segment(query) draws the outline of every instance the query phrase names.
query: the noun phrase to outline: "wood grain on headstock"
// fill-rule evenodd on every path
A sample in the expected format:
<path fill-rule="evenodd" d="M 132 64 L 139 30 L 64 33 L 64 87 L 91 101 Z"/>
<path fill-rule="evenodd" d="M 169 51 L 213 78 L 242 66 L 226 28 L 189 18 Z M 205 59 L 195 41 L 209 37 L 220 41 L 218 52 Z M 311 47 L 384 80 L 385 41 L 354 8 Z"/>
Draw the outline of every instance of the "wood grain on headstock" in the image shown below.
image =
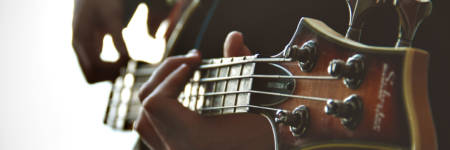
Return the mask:
<path fill-rule="evenodd" d="M 305 135 L 301 137 L 293 137 L 287 126 L 280 125 L 280 138 L 282 149 L 310 148 L 341 147 L 373 148 L 378 149 L 383 148 L 432 149 L 436 148 L 434 128 L 427 96 L 426 75 L 427 53 L 421 50 L 412 48 L 395 48 L 374 47 L 360 44 L 344 38 L 321 22 L 310 18 L 303 18 L 294 37 L 289 45 L 301 45 L 308 40 L 316 40 L 318 44 L 319 58 L 315 67 L 310 73 L 301 72 L 297 62 L 282 63 L 293 75 L 319 76 L 328 75 L 327 70 L 329 62 L 333 59 L 340 59 L 345 60 L 355 54 L 361 54 L 365 56 L 366 74 L 363 82 L 357 90 L 348 89 L 341 80 L 298 80 L 294 94 L 299 95 L 312 96 L 342 100 L 354 93 L 362 98 L 364 105 L 363 118 L 360 124 L 353 131 L 342 126 L 339 119 L 325 114 L 323 110 L 326 102 L 295 99 L 290 99 L 276 107 L 291 110 L 300 105 L 308 106 L 310 113 L 310 125 Z"/>

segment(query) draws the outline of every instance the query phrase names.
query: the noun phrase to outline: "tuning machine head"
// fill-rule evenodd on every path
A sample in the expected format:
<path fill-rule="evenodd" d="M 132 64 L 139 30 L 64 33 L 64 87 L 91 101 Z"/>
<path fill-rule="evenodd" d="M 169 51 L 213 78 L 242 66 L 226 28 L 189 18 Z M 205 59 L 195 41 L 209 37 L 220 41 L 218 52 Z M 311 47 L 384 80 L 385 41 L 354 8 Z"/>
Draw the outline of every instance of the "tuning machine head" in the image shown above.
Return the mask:
<path fill-rule="evenodd" d="M 310 40 L 300 45 L 302 46 L 299 46 L 295 44 L 291 46 L 290 45 L 289 52 L 290 52 L 289 57 L 290 57 L 299 62 L 300 69 L 304 72 L 309 72 L 312 70 L 316 63 L 318 57 L 317 42 L 314 40 Z"/>
<path fill-rule="evenodd" d="M 365 75 L 365 68 L 363 55 L 357 54 L 356 54 L 351 57 L 345 63 L 344 61 L 339 59 L 335 59 L 331 61 L 328 67 L 328 73 L 332 76 L 340 78 L 343 77 L 344 79 L 344 84 L 348 87 L 352 89 L 358 89 L 363 80 Z"/>
<path fill-rule="evenodd" d="M 309 125 L 309 111 L 307 107 L 303 105 L 297 107 L 291 112 L 290 112 L 283 110 L 277 111 L 275 118 L 275 122 L 277 123 L 281 123 L 289 126 L 289 128 L 293 136 L 298 137 L 304 135 Z"/>
<path fill-rule="evenodd" d="M 340 118 L 342 126 L 343 125 L 349 129 L 355 129 L 361 120 L 362 119 L 363 105 L 362 101 L 360 97 L 356 95 L 351 95 L 343 101 L 328 100 L 326 105 L 324 108 L 324 112 L 328 115 L 332 115 L 338 118 Z"/>

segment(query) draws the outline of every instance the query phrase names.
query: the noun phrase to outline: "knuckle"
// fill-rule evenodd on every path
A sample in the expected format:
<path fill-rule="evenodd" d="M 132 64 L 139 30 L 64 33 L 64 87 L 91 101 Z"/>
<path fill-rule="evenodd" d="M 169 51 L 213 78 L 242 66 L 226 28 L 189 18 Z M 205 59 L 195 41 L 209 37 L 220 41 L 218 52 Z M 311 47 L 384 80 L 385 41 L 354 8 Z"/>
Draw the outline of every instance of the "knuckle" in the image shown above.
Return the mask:
<path fill-rule="evenodd" d="M 167 58 L 164 62 L 166 63 L 164 64 L 170 64 L 177 60 L 177 58 L 175 57 L 171 57 Z"/>
<path fill-rule="evenodd" d="M 143 89 L 141 89 L 138 94 L 138 97 L 141 102 L 143 102 L 143 101 L 147 95 L 146 92 L 145 93 Z"/>
<path fill-rule="evenodd" d="M 154 101 L 156 101 L 158 98 L 158 96 L 157 96 L 149 95 L 151 96 L 147 96 L 145 100 L 143 102 L 143 106 L 144 110 L 148 113 L 149 113 L 153 112 L 150 110 L 152 110 Z"/>
<path fill-rule="evenodd" d="M 158 68 L 157 71 L 160 70 L 162 70 L 162 68 L 166 68 L 172 66 L 178 66 L 181 62 L 185 61 L 184 58 L 186 57 L 178 55 L 180 56 L 172 56 L 165 59 Z"/>
<path fill-rule="evenodd" d="M 138 93 L 138 97 L 141 102 L 143 102 L 146 97 L 148 96 L 149 92 L 147 89 L 149 85 L 148 80 L 140 89 Z"/>

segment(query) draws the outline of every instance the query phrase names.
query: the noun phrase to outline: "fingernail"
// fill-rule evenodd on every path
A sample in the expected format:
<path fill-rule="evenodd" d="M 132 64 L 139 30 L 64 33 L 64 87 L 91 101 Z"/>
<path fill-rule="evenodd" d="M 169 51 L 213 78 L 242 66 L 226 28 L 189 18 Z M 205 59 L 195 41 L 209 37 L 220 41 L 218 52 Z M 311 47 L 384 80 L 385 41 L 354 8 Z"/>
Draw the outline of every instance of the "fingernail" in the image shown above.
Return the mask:
<path fill-rule="evenodd" d="M 189 51 L 186 55 L 186 57 L 190 57 L 198 55 L 198 50 L 197 49 L 193 49 Z"/>

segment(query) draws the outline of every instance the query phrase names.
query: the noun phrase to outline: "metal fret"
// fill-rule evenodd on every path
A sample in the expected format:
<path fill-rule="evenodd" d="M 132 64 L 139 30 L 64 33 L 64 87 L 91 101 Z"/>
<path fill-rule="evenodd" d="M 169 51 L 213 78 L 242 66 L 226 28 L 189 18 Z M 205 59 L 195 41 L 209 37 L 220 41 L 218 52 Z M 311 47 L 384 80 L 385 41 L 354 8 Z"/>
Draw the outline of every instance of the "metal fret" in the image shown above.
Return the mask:
<path fill-rule="evenodd" d="M 220 93 L 238 91 L 244 91 L 251 90 L 252 78 L 233 78 L 236 76 L 245 76 L 252 75 L 255 67 L 255 62 L 273 62 L 290 61 L 286 59 L 258 58 L 254 56 L 226 58 L 221 59 L 217 58 L 204 61 L 206 68 L 200 69 L 195 72 L 193 77 L 180 94 L 178 100 L 186 107 L 201 114 L 212 115 L 219 115 L 223 113 L 247 112 L 249 107 L 234 107 L 238 105 L 242 106 L 250 104 L 250 93 L 240 93 L 204 96 L 210 93 Z M 156 66 L 151 65 L 138 62 L 130 62 L 126 69 L 123 70 L 113 86 L 104 122 L 108 125 L 116 129 L 131 129 L 133 122 L 139 114 L 141 108 L 141 104 L 138 97 L 138 93 L 141 86 L 146 82 Z M 126 85 L 125 75 L 134 79 L 130 84 Z M 222 81 L 217 80 L 205 82 L 201 80 L 222 79 L 226 79 Z M 202 109 L 205 108 L 213 108 L 217 108 L 221 107 L 223 109 Z M 253 61 L 255 59 L 259 60 Z"/>
<path fill-rule="evenodd" d="M 136 72 L 138 65 L 138 63 L 134 61 L 130 61 L 127 66 L 126 73 L 124 77 L 123 78 L 123 87 L 120 92 L 120 101 L 117 106 L 116 117 L 114 127 L 117 128 L 125 128 L 127 121 L 130 106 L 133 96 L 132 98 L 133 93 L 133 89 L 135 81 L 134 73 Z"/>
<path fill-rule="evenodd" d="M 128 103 L 128 110 L 125 122 L 125 127 L 123 128 L 131 129 L 133 125 L 134 120 L 139 116 L 140 110 L 142 107 L 141 103 L 139 99 L 139 92 L 142 85 L 144 83 L 149 79 L 149 78 L 148 74 L 147 76 L 134 76 L 135 78 L 135 82 L 131 91 L 131 98 L 129 102 Z M 137 68 L 136 72 L 141 68 Z"/>
<path fill-rule="evenodd" d="M 118 77 L 114 83 L 110 97 L 110 99 L 108 104 L 107 111 L 104 122 L 108 125 L 114 128 L 116 127 L 117 112 L 117 108 L 119 107 L 121 100 L 121 92 L 123 88 L 123 77 L 121 76 L 119 77 Z"/>
<path fill-rule="evenodd" d="M 198 97 L 197 98 L 196 106 L 195 110 L 198 110 L 202 108 L 205 104 L 205 96 L 201 95 L 206 93 L 206 89 L 207 83 L 200 83 L 200 85 L 198 91 L 198 92 L 200 96 Z M 202 114 L 202 111 L 197 111 L 201 114 Z"/>
<path fill-rule="evenodd" d="M 196 97 L 191 97 L 190 101 L 189 102 L 189 109 L 192 109 L 190 110 L 195 111 L 197 103 L 199 96 L 194 96 Z M 193 82 L 192 85 L 191 91 L 191 95 L 198 95 L 199 86 L 199 82 Z M 192 79 L 195 81 L 197 81 L 200 79 L 200 75 L 201 76 L 199 71 L 195 71 Z"/>
<path fill-rule="evenodd" d="M 236 102 L 237 96 L 237 94 L 231 94 L 229 95 L 225 95 L 224 101 L 223 104 L 224 107 L 230 106 L 234 106 Z M 227 84 L 226 91 L 237 91 L 239 87 L 239 79 L 230 79 L 232 80 L 227 80 Z M 231 76 L 237 76 L 241 75 L 242 65 L 243 64 L 241 64 L 237 65 L 229 66 L 229 71 L 228 77 Z M 234 112 L 234 108 L 227 108 L 223 109 L 223 114 L 235 113 Z M 235 57 L 230 60 L 232 61 L 242 61 L 243 59 L 243 57 Z"/>
<path fill-rule="evenodd" d="M 234 91 L 249 90 L 251 89 L 253 79 L 249 78 L 237 78 L 228 80 L 205 82 L 201 82 L 199 81 L 205 78 L 226 78 L 232 76 L 239 76 L 252 75 L 254 71 L 255 63 L 248 63 L 246 64 L 239 64 L 232 66 L 224 66 L 220 68 L 212 68 L 201 70 L 201 78 L 197 79 L 192 79 L 190 84 L 191 86 L 197 82 L 199 83 L 197 94 L 192 94 L 189 96 L 191 100 L 196 99 L 196 110 L 202 110 L 199 113 L 211 115 L 226 114 L 230 113 L 243 112 L 247 112 L 249 108 L 241 107 L 232 107 L 230 106 L 243 105 L 250 105 L 250 93 L 240 93 L 219 95 L 209 96 L 205 96 L 205 94 L 210 93 L 221 93 L 230 91 Z M 204 63 L 213 64 L 229 64 L 233 62 L 241 62 L 250 60 L 255 58 L 255 56 L 247 56 L 243 57 L 226 58 L 218 59 L 212 59 L 208 62 L 204 61 Z M 222 107 L 225 109 L 206 110 L 201 108 L 205 108 L 207 107 Z M 190 105 L 191 110 L 193 105 Z M 186 95 L 182 97 L 186 98 Z"/>
<path fill-rule="evenodd" d="M 220 69 L 218 68 L 212 68 L 207 70 L 207 77 L 218 77 L 219 75 Z M 217 83 L 215 82 L 210 82 L 212 83 L 208 83 L 206 88 L 205 93 L 209 92 L 210 91 L 216 92 L 217 90 Z M 214 101 L 215 97 L 205 97 L 205 103 L 204 107 L 210 107 L 214 106 Z M 220 59 L 214 59 L 210 60 L 210 63 L 220 63 L 223 61 Z M 220 110 L 211 110 L 209 111 L 204 111 L 204 113 L 209 114 L 213 114 L 213 111 L 216 115 L 218 113 L 216 112 Z"/>
<path fill-rule="evenodd" d="M 252 83 L 253 79 L 251 78 L 243 78 L 245 79 L 240 79 L 239 90 L 242 91 L 251 90 L 252 86 Z M 237 100 L 236 105 L 249 105 L 250 103 L 250 93 L 240 93 L 236 95 L 238 95 L 238 99 Z M 248 64 L 243 64 L 242 71 L 241 75 L 250 75 L 254 73 L 255 63 L 246 63 Z M 235 107 L 235 112 L 248 112 L 249 108 L 250 107 L 237 107 L 236 109 Z M 248 56 L 244 57 L 244 61 L 245 60 L 254 58 L 254 56 Z"/>
<path fill-rule="evenodd" d="M 204 96 L 200 96 L 200 98 L 197 103 L 197 107 L 196 109 L 201 111 L 198 111 L 199 114 L 203 114 L 208 112 L 204 110 L 199 110 L 203 107 L 211 106 L 212 97 L 207 98 Z M 199 88 L 199 93 L 202 94 L 216 90 L 214 89 L 215 87 L 214 82 L 209 82 L 211 83 L 201 83 L 200 90 Z M 206 77 L 204 78 L 211 77 L 212 72 L 213 74 L 212 70 L 206 70 L 201 72 L 201 77 Z M 210 59 L 205 63 L 213 63 L 213 61 L 214 60 Z"/>
<path fill-rule="evenodd" d="M 216 92 L 226 92 L 227 90 L 228 79 L 224 81 L 218 81 L 217 83 Z M 219 95 L 214 98 L 213 106 L 218 107 L 224 106 L 225 95 Z M 225 77 L 229 76 L 230 70 L 230 66 L 224 66 L 219 69 L 219 77 Z M 230 63 L 232 60 L 232 58 L 221 58 L 222 62 L 220 63 Z M 221 110 L 220 110 L 219 114 L 221 114 L 223 113 L 223 109 Z"/>
<path fill-rule="evenodd" d="M 191 97 L 191 92 L 192 84 L 190 83 L 188 83 L 185 87 L 183 94 L 184 92 L 184 98 L 183 98 L 181 103 L 182 103 L 184 107 L 188 107 L 189 106 L 189 102 Z"/>

